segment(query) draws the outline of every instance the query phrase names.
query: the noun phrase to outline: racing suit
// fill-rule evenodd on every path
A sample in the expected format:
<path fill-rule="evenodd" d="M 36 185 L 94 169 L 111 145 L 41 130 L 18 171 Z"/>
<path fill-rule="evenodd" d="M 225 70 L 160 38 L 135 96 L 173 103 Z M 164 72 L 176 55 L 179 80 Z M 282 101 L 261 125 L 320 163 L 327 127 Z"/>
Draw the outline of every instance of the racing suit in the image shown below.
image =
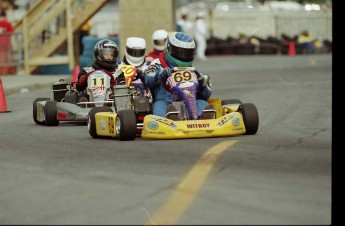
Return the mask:
<path fill-rule="evenodd" d="M 87 85 L 87 77 L 83 76 L 93 71 L 98 70 L 105 70 L 113 74 L 114 75 L 114 79 L 111 80 L 111 86 L 117 85 L 116 84 L 116 80 L 114 80 L 121 72 L 121 71 L 117 69 L 118 65 L 123 63 L 120 61 L 118 61 L 116 65 L 117 66 L 109 67 L 103 67 L 96 63 L 96 62 L 92 64 L 92 66 L 85 67 L 81 69 L 78 75 L 78 80 L 76 84 L 76 89 L 81 92 L 85 90 Z"/>
<path fill-rule="evenodd" d="M 135 66 L 137 70 L 137 73 L 135 79 L 131 82 L 131 86 L 132 85 L 139 88 L 141 93 L 144 95 L 148 95 L 148 91 L 146 86 L 145 83 L 143 74 L 145 69 L 148 67 L 149 63 L 144 60 L 141 65 Z M 118 66 L 123 65 L 131 65 L 126 59 L 125 55 L 123 58 L 123 62 Z"/>
<path fill-rule="evenodd" d="M 166 117 L 166 110 L 168 105 L 172 103 L 173 99 L 172 93 L 168 92 L 164 86 L 166 85 L 166 79 L 168 78 L 167 71 L 163 68 L 173 68 L 174 66 L 169 64 L 166 60 L 164 54 L 164 50 L 158 58 L 152 61 L 149 67 L 145 70 L 144 75 L 145 83 L 150 90 L 153 96 L 153 114 L 163 117 Z M 211 95 L 212 91 L 205 83 L 203 79 L 199 80 L 199 86 L 197 94 L 196 101 L 198 117 L 200 117 L 206 105 L 208 105 L 207 100 Z"/>
<path fill-rule="evenodd" d="M 158 58 L 160 53 L 164 51 L 164 50 L 161 51 L 154 48 L 153 50 L 146 55 L 146 60 L 147 62 L 151 62 L 153 60 Z"/>

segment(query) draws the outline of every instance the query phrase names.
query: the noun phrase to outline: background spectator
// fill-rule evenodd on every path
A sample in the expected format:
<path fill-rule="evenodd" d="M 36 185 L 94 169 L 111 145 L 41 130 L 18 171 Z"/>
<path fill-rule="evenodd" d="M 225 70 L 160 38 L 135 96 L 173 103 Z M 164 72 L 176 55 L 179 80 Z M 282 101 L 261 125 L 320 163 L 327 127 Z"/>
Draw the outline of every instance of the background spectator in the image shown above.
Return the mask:
<path fill-rule="evenodd" d="M 14 30 L 13 26 L 12 25 L 7 19 L 5 10 L 1 9 L 0 8 L 0 75 L 9 74 L 13 74 L 15 69 L 14 67 L 9 67 L 11 66 L 13 62 L 11 36 Z"/>
<path fill-rule="evenodd" d="M 206 15 L 202 12 L 198 12 L 196 19 L 195 26 L 195 35 L 194 35 L 197 46 L 197 49 L 196 54 L 198 59 L 204 61 L 206 60 L 205 52 L 207 47 L 207 45 L 206 41 L 208 37 L 208 30 L 207 25 L 204 18 L 205 16 Z"/>
<path fill-rule="evenodd" d="M 307 30 L 303 30 L 301 34 L 298 35 L 297 42 L 298 44 L 302 44 L 303 46 L 304 51 L 307 53 L 314 53 L 316 49 L 315 45 L 314 44 L 316 40 L 315 39 L 315 38 L 310 35 L 309 34 Z"/>
<path fill-rule="evenodd" d="M 178 19 L 177 25 L 177 29 L 175 29 L 179 32 L 183 32 L 187 33 L 190 37 L 194 37 L 193 24 L 188 18 L 188 13 L 187 9 L 183 8 L 181 11 L 181 17 L 179 21 Z"/>

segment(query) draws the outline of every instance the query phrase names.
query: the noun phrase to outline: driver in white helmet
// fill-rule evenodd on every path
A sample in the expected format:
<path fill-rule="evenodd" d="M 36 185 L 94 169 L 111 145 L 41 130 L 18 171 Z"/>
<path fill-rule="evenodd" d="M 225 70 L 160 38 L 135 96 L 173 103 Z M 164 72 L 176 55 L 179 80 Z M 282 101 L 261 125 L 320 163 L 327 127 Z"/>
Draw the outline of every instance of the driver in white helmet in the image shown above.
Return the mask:
<path fill-rule="evenodd" d="M 146 95 L 148 91 L 144 83 L 143 75 L 143 71 L 145 70 L 149 63 L 148 64 L 145 60 L 146 50 L 146 43 L 145 39 L 138 37 L 129 37 L 126 41 L 126 46 L 125 53 L 123 59 L 123 64 L 135 66 L 137 70 L 137 75 L 133 82 L 132 80 L 132 85 L 139 87 L 143 95 Z"/>
<path fill-rule="evenodd" d="M 154 31 L 152 35 L 152 39 L 154 47 L 152 51 L 147 54 L 146 59 L 147 62 L 151 62 L 153 60 L 158 58 L 160 53 L 164 51 L 166 43 L 167 43 L 168 33 L 167 31 L 163 29 L 159 29 L 159 30 Z"/>

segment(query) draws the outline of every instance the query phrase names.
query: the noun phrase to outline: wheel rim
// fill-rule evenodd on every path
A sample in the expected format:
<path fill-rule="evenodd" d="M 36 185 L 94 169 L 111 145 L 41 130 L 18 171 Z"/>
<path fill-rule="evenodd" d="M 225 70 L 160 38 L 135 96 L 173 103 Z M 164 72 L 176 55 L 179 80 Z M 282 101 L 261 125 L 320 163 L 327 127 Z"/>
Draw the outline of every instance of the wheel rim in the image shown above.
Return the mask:
<path fill-rule="evenodd" d="M 90 131 L 91 127 L 91 121 L 89 116 L 87 119 L 87 123 L 88 131 Z"/>
<path fill-rule="evenodd" d="M 120 133 L 121 126 L 121 122 L 119 117 L 116 117 L 116 125 L 115 126 L 116 130 L 116 134 L 119 135 Z"/>

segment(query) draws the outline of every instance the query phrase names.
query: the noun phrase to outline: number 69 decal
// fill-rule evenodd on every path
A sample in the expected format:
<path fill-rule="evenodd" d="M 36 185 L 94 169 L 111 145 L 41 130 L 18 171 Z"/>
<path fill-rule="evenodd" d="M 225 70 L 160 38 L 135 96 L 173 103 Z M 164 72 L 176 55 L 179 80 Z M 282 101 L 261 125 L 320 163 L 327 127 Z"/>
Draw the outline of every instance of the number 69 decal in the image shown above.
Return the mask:
<path fill-rule="evenodd" d="M 172 73 L 172 78 L 176 84 L 177 83 L 191 81 L 197 81 L 197 79 L 194 73 L 193 74 L 189 71 L 180 71 Z"/>

